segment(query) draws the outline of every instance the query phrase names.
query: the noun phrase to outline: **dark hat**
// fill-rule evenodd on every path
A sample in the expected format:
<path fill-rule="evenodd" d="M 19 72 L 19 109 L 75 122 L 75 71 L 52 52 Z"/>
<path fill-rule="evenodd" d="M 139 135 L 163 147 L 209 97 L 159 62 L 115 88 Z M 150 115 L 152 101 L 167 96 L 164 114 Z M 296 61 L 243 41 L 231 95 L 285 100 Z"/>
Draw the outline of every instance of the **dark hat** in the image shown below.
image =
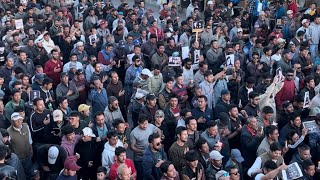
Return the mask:
<path fill-rule="evenodd" d="M 70 134 L 75 132 L 75 129 L 69 125 L 65 126 L 62 130 L 63 130 L 63 134 L 66 135 Z"/>
<path fill-rule="evenodd" d="M 65 76 L 68 76 L 68 73 L 66 72 L 62 72 L 60 75 L 61 78 Z"/>
<path fill-rule="evenodd" d="M 82 69 L 78 69 L 76 72 L 76 75 L 84 74 L 84 71 Z"/>
<path fill-rule="evenodd" d="M 282 53 L 282 55 L 284 55 L 288 53 L 289 53 L 291 52 L 287 49 L 284 49 Z"/>
<path fill-rule="evenodd" d="M 150 36 L 150 40 L 152 38 L 157 38 L 156 34 L 151 34 Z"/>
<path fill-rule="evenodd" d="M 230 91 L 227 89 L 223 89 L 221 92 L 221 96 L 225 95 L 226 94 L 230 94 Z"/>
<path fill-rule="evenodd" d="M 276 28 L 277 29 L 282 29 L 282 26 L 281 25 L 277 25 Z"/>
<path fill-rule="evenodd" d="M 156 94 L 151 93 L 146 96 L 146 100 L 153 100 L 157 98 L 155 95 Z"/>
<path fill-rule="evenodd" d="M 44 79 L 44 74 L 42 73 L 38 73 L 36 74 L 35 75 L 35 79 L 42 80 Z"/>
<path fill-rule="evenodd" d="M 5 43 L 2 41 L 0 41 L 0 47 L 5 47 Z"/>

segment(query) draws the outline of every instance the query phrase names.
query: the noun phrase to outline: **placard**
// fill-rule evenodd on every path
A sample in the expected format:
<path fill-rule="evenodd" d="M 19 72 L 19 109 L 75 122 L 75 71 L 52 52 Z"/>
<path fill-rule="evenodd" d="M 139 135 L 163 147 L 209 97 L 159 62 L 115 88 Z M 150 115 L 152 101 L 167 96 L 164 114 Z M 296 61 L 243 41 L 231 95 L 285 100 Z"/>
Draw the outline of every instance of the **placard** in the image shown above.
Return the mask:
<path fill-rule="evenodd" d="M 97 35 L 90 35 L 89 38 L 90 45 L 92 45 L 97 42 Z"/>
<path fill-rule="evenodd" d="M 309 102 L 310 100 L 309 95 L 309 91 L 307 91 L 306 93 L 305 91 L 304 100 L 303 108 L 305 108 L 309 107 Z"/>
<path fill-rule="evenodd" d="M 128 54 L 127 57 L 130 62 L 131 65 L 132 63 L 132 59 L 135 54 L 133 52 L 132 54 Z"/>
<path fill-rule="evenodd" d="M 318 125 L 315 120 L 311 120 L 313 121 L 307 121 L 302 123 L 304 128 L 308 129 L 308 134 L 311 133 L 316 133 L 320 132 L 319 126 Z"/>
<path fill-rule="evenodd" d="M 234 66 L 235 56 L 234 54 L 229 54 L 231 55 L 226 55 L 226 64 L 228 68 L 233 67 Z"/>
<path fill-rule="evenodd" d="M 286 170 L 282 170 L 282 176 L 284 180 L 292 180 L 297 179 L 303 176 L 302 172 L 297 162 L 290 164 Z"/>
<path fill-rule="evenodd" d="M 194 64 L 198 64 L 200 60 L 200 50 L 194 50 Z"/>
<path fill-rule="evenodd" d="M 33 104 L 33 100 L 36 98 L 39 98 L 40 96 L 40 91 L 36 90 L 30 90 L 29 95 L 29 104 L 32 105 Z"/>
<path fill-rule="evenodd" d="M 282 76 L 283 76 L 281 67 L 280 67 L 276 69 L 276 75 L 278 78 L 278 82 L 276 83 L 280 83 L 282 80 Z"/>
<path fill-rule="evenodd" d="M 15 19 L 14 21 L 15 25 L 15 29 L 19 30 L 24 28 L 23 21 L 22 19 Z"/>
<path fill-rule="evenodd" d="M 192 32 L 202 32 L 204 27 L 204 21 L 195 21 L 194 23 L 193 21 L 192 28 Z"/>
<path fill-rule="evenodd" d="M 181 66 L 181 58 L 179 57 L 174 57 L 170 56 L 169 59 L 168 66 Z"/>
<path fill-rule="evenodd" d="M 182 47 L 182 55 L 181 53 L 182 59 L 185 59 L 189 57 L 189 48 L 187 45 L 186 47 Z"/>

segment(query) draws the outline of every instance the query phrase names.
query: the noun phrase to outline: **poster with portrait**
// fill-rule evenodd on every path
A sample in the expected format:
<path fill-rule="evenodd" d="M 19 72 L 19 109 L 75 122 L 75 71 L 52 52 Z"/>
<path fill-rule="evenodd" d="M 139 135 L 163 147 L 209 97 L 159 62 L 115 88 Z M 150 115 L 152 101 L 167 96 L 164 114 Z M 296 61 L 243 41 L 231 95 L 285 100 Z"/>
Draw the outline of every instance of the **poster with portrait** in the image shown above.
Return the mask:
<path fill-rule="evenodd" d="M 234 65 L 235 59 L 235 55 L 233 54 L 228 54 L 230 55 L 226 55 L 226 64 L 228 68 L 232 68 Z"/>
<path fill-rule="evenodd" d="M 305 108 L 309 107 L 310 98 L 309 95 L 309 91 L 307 91 L 306 93 L 305 91 L 304 99 L 303 108 Z"/>
<path fill-rule="evenodd" d="M 280 67 L 276 69 L 276 75 L 278 78 L 278 82 L 276 83 L 279 83 L 283 80 L 281 79 L 283 75 L 281 67 Z"/>
<path fill-rule="evenodd" d="M 39 98 L 40 96 L 40 91 L 36 90 L 31 90 L 29 93 L 29 104 L 32 105 L 33 104 L 33 100 L 36 98 Z"/>
<path fill-rule="evenodd" d="M 92 45 L 97 42 L 97 35 L 90 35 L 89 38 L 90 45 Z"/>
<path fill-rule="evenodd" d="M 194 50 L 194 64 L 198 64 L 200 60 L 200 50 Z"/>
<path fill-rule="evenodd" d="M 319 126 L 318 125 L 315 120 L 311 120 L 313 121 L 306 121 L 302 123 L 304 128 L 308 129 L 308 134 L 311 133 L 316 133 L 320 132 Z"/>
<path fill-rule="evenodd" d="M 169 59 L 168 66 L 181 66 L 181 58 L 179 57 L 174 57 L 170 56 Z"/>
<path fill-rule="evenodd" d="M 23 20 L 21 19 L 15 19 L 14 21 L 15 25 L 15 29 L 19 30 L 24 28 Z"/>
<path fill-rule="evenodd" d="M 204 21 L 195 21 L 194 23 L 193 21 L 192 28 L 192 32 L 199 32 L 203 31 L 204 25 Z"/>
<path fill-rule="evenodd" d="M 284 180 L 292 180 L 297 179 L 303 176 L 302 172 L 297 162 L 290 164 L 286 170 L 282 170 L 282 175 Z"/>

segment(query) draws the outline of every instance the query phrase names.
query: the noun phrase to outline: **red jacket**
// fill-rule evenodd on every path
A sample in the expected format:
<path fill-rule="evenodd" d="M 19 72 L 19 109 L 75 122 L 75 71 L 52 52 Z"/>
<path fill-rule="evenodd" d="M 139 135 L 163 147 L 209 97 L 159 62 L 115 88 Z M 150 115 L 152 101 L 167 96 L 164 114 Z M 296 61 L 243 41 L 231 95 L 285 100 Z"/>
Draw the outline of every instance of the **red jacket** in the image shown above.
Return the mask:
<path fill-rule="evenodd" d="M 111 165 L 109 173 L 109 179 L 112 180 L 116 180 L 117 178 L 117 169 L 119 165 L 118 163 L 115 163 Z M 133 160 L 127 159 L 126 158 L 125 163 L 128 167 L 129 168 L 131 168 L 131 175 L 135 173 L 136 171 L 135 166 L 134 168 L 134 163 L 131 161 Z"/>
<path fill-rule="evenodd" d="M 293 102 L 295 97 L 295 90 L 296 92 L 294 80 L 289 81 L 285 79 L 283 87 L 277 94 L 275 98 L 276 103 L 276 107 L 278 108 L 282 108 L 282 103 L 289 100 L 289 101 Z"/>
<path fill-rule="evenodd" d="M 293 11 L 293 15 L 297 14 L 298 13 L 298 9 L 297 4 L 294 0 L 292 3 L 287 5 L 287 10 L 292 10 Z"/>
<path fill-rule="evenodd" d="M 46 62 L 44 68 L 44 72 L 47 76 L 53 80 L 53 86 L 56 87 L 60 82 L 60 73 L 61 73 L 63 69 L 63 65 L 61 61 L 59 60 L 57 60 L 57 63 L 55 63 L 51 60 L 50 60 Z M 58 72 L 54 72 L 54 68 L 56 67 L 60 67 L 60 71 Z"/>

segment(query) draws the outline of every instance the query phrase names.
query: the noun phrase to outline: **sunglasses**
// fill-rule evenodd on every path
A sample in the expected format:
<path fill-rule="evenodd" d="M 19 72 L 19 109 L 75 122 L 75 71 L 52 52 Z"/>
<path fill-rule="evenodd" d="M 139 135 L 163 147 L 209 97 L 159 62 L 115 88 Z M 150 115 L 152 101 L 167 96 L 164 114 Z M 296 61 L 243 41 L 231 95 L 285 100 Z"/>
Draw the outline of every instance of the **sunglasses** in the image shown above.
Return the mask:
<path fill-rule="evenodd" d="M 236 175 L 236 176 L 240 174 L 239 172 L 233 172 L 235 173 L 231 173 L 229 174 L 235 175 Z"/>

